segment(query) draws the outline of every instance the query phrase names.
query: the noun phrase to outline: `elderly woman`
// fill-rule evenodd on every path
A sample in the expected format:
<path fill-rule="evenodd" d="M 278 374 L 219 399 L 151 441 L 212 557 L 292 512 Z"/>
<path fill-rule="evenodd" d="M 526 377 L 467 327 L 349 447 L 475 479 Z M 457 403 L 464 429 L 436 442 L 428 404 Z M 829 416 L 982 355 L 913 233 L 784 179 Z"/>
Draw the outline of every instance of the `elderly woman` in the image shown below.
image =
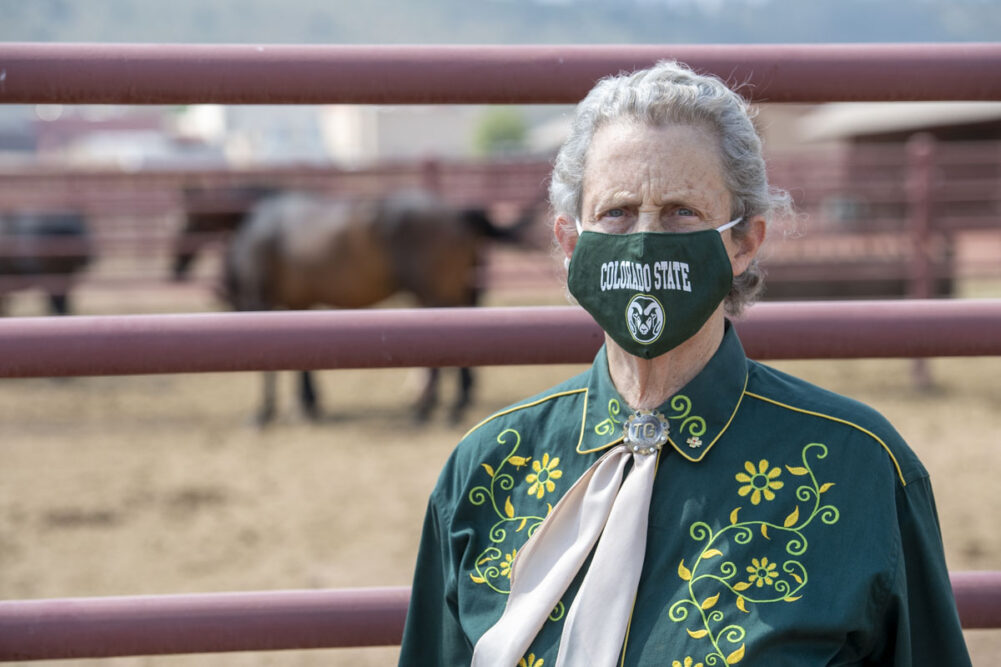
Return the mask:
<path fill-rule="evenodd" d="M 567 258 L 569 291 L 605 331 L 606 341 L 589 371 L 485 419 L 465 436 L 446 465 L 430 498 L 401 654 L 402 665 L 532 667 L 646 665 L 693 667 L 700 665 L 970 665 L 950 587 L 928 474 L 894 429 L 874 410 L 747 359 L 727 315 L 736 316 L 760 291 L 762 277 L 755 261 L 769 219 L 788 209 L 788 197 L 769 189 L 759 143 L 745 101 L 716 78 L 698 75 L 673 61 L 599 82 L 578 108 L 571 136 L 558 154 L 550 191 L 556 238 Z"/>

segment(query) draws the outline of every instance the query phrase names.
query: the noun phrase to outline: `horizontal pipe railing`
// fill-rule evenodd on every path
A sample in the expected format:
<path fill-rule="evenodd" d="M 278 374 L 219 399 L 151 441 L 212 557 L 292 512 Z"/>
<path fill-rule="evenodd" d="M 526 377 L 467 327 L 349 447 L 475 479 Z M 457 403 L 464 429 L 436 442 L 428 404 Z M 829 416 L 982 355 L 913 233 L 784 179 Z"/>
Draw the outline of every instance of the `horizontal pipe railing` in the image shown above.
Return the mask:
<path fill-rule="evenodd" d="M 293 591 L 0 601 L 0 661 L 242 651 L 389 646 L 400 644 L 410 591 L 407 587 L 390 588 Z M 961 621 L 965 629 L 1001 628 L 1001 572 L 951 572 L 951 579 Z"/>
<path fill-rule="evenodd" d="M 568 307 L 535 307 L 322 311 L 12 318 L 0 320 L 0 377 L 81 376 L 265 370 L 588 363 L 604 339 L 601 330 L 581 308 Z M 750 357 L 768 359 L 966 356 L 1001 355 L 1001 299 L 997 300 L 934 300 L 768 303 L 755 305 L 736 325 Z"/>
<path fill-rule="evenodd" d="M 0 661 L 242 651 L 380 646 L 399 645 L 410 592 L 408 587 L 304 591 L 287 591 L 5 601 L 0 601 Z"/>
<path fill-rule="evenodd" d="M 599 77 L 644 67 L 662 58 L 676 58 L 739 85 L 741 93 L 759 101 L 786 102 L 933 100 L 1001 100 L 1001 43 L 913 44 L 701 45 L 391 46 L 191 45 L 9 43 L 0 45 L 0 103 L 125 104 L 284 104 L 571 103 L 580 100 Z"/>

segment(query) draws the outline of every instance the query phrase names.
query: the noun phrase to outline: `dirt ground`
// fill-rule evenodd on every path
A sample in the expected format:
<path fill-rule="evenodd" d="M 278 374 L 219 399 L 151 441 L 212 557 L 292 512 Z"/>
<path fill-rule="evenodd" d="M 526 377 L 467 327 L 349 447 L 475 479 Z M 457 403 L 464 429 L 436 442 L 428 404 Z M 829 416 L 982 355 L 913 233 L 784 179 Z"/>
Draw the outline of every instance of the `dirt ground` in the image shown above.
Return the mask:
<path fill-rule="evenodd" d="M 218 374 L 0 381 L 0 599 L 409 585 L 426 498 L 444 461 L 463 431 L 488 413 L 578 372 L 579 366 L 487 367 L 479 372 L 476 402 L 464 423 L 452 427 L 441 413 L 427 426 L 414 425 L 406 411 L 420 377 L 417 370 L 328 371 L 318 375 L 326 417 L 312 424 L 299 417 L 291 401 L 292 374 L 282 374 L 280 420 L 263 432 L 250 425 L 249 416 L 260 388 L 257 374 Z M 1001 485 L 997 484 L 1001 358 L 931 360 L 935 391 L 918 393 L 911 385 L 908 360 L 785 362 L 777 366 L 873 405 L 893 421 L 932 472 L 951 570 L 1001 569 L 1001 533 L 995 524 L 1001 509 Z M 29 664 L 117 667 L 316 665 L 372 666 L 395 664 L 396 648 L 39 662 Z M 977 665 L 994 665 L 1001 656 L 1001 631 L 971 631 L 967 637 Z M 110 312 L 112 304 L 96 295 L 82 302 L 84 312 Z M 150 310 L 148 300 L 136 295 L 134 303 L 115 301 L 115 311 Z M 445 374 L 442 390 L 447 401 L 454 391 L 454 376 Z M 31 293 L 14 310 L 31 314 Z M 208 305 L 191 300 L 182 306 L 196 310 Z"/>

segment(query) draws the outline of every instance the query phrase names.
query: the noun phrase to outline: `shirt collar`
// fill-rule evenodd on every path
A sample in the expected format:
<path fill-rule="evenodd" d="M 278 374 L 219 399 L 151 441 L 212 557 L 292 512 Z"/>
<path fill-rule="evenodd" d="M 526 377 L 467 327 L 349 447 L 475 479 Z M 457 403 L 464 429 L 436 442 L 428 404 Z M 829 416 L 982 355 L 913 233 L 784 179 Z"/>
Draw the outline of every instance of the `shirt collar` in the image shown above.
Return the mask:
<path fill-rule="evenodd" d="M 727 321 L 723 341 L 703 370 L 684 387 L 656 410 L 668 420 L 670 427 L 668 443 L 683 457 L 692 462 L 701 461 L 726 430 L 738 410 L 746 386 L 748 374 L 745 353 L 733 327 Z M 621 442 L 623 438 L 623 426 L 631 411 L 613 384 L 608 369 L 607 353 L 604 345 L 596 357 L 587 387 L 582 427 L 576 450 L 583 455 L 603 450 Z"/>

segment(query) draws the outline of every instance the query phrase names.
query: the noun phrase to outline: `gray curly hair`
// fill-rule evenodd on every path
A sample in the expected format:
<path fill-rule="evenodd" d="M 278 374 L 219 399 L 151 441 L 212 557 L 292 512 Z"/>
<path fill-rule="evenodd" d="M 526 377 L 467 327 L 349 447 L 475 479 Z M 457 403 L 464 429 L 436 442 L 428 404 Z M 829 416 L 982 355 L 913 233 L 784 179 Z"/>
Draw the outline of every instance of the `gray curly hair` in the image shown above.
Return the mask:
<path fill-rule="evenodd" d="M 640 120 L 655 126 L 671 123 L 691 124 L 707 128 L 718 137 L 724 172 L 724 180 L 732 196 L 731 219 L 744 218 L 731 232 L 738 238 L 747 233 L 747 220 L 758 215 L 769 217 L 791 213 L 790 195 L 768 185 L 761 141 L 752 123 L 753 111 L 747 102 L 716 76 L 697 74 L 685 65 L 674 61 L 661 61 L 651 68 L 600 80 L 577 106 L 570 135 L 557 154 L 549 188 L 550 204 L 556 213 L 571 219 L 580 218 L 584 172 L 587 155 L 594 134 L 602 126 L 618 119 Z M 744 273 L 735 277 L 730 291 L 725 300 L 725 311 L 733 317 L 756 300 L 763 288 L 764 272 L 755 260 Z"/>

